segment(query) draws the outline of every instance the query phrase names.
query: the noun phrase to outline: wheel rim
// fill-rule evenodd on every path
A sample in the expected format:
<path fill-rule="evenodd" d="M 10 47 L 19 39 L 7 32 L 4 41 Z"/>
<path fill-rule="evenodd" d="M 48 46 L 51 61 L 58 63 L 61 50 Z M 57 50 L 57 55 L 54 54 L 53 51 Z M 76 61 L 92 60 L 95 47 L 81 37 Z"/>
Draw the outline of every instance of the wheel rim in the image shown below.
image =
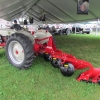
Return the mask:
<path fill-rule="evenodd" d="M 8 53 L 10 58 L 13 62 L 13 63 L 17 64 L 21 64 L 24 60 L 25 55 L 24 54 L 24 50 L 20 43 L 16 41 L 13 41 L 9 44 L 8 49 Z"/>

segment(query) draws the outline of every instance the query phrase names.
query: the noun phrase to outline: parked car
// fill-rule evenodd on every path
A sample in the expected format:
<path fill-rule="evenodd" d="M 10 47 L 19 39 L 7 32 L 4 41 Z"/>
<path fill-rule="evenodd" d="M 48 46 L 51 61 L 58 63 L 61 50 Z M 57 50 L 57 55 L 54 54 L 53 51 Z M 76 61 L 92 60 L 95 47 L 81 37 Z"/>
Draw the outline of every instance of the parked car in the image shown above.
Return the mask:
<path fill-rule="evenodd" d="M 76 27 L 76 32 L 81 33 L 82 33 L 83 29 L 84 28 Z M 75 27 L 72 27 L 72 32 L 75 33 Z"/>
<path fill-rule="evenodd" d="M 62 28 L 55 28 L 53 25 L 50 29 L 50 33 L 54 34 L 55 35 L 63 35 L 62 30 Z"/>
<path fill-rule="evenodd" d="M 83 33 L 87 33 L 88 35 L 91 31 L 91 29 L 89 28 L 83 28 L 82 34 Z"/>
<path fill-rule="evenodd" d="M 62 30 L 63 34 L 66 33 L 64 34 L 69 35 L 70 34 L 72 30 L 68 28 L 66 28 Z"/>
<path fill-rule="evenodd" d="M 49 32 L 55 35 L 63 35 L 64 34 L 69 35 L 71 33 L 71 29 L 69 28 L 65 28 L 63 29 L 62 27 L 58 28 L 56 28 L 53 26 L 51 27 Z"/>
<path fill-rule="evenodd" d="M 67 28 L 63 29 L 64 28 L 56 28 L 56 33 L 54 34 L 61 35 L 65 35 L 63 34 L 69 35 L 71 33 L 71 29 Z"/>
<path fill-rule="evenodd" d="M 85 33 L 89 34 L 91 31 L 91 29 L 87 27 L 86 28 L 76 27 L 76 33 L 80 33 L 84 34 Z M 75 33 L 75 27 L 72 27 L 72 32 Z"/>

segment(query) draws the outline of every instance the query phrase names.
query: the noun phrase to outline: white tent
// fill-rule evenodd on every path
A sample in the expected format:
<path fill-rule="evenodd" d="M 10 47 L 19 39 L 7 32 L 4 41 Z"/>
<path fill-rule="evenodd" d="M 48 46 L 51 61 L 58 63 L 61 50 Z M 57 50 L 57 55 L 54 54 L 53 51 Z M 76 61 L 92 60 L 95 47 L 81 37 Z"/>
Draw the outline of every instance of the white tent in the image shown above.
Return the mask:
<path fill-rule="evenodd" d="M 89 5 L 90 5 L 89 8 L 89 14 L 87 15 L 78 15 L 77 12 L 77 0 L 0 0 L 0 18 L 5 19 L 9 21 L 16 19 L 20 19 L 18 18 L 26 16 L 32 17 L 35 19 L 33 20 L 39 21 L 39 13 L 40 15 L 41 11 L 45 11 L 46 13 L 46 23 L 56 23 L 73 22 L 88 20 L 91 20 L 100 18 L 100 12 L 99 14 L 100 4 L 100 0 L 90 0 Z"/>

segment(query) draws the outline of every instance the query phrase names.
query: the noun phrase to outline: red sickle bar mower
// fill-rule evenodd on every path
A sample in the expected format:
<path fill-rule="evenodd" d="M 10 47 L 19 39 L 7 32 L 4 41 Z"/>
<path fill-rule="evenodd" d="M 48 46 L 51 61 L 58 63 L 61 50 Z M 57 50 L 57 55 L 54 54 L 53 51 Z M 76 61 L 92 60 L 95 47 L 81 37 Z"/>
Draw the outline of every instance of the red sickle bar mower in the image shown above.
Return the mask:
<path fill-rule="evenodd" d="M 6 43 L 6 55 L 9 62 L 16 67 L 21 69 L 25 69 L 31 66 L 34 58 L 34 54 L 36 56 L 40 54 L 42 54 L 43 55 L 45 60 L 48 61 L 50 61 L 53 67 L 58 68 L 60 68 L 61 72 L 64 76 L 69 76 L 73 75 L 75 70 L 81 70 L 79 69 L 89 68 L 89 69 L 81 74 L 80 75 L 77 79 L 79 81 L 84 81 L 89 82 L 96 83 L 100 84 L 100 68 L 94 68 L 91 63 L 90 63 L 86 61 L 77 59 L 77 58 L 70 54 L 65 53 L 60 50 L 57 49 L 54 42 L 52 35 L 48 32 L 44 30 L 39 30 L 35 33 L 32 36 L 32 34 L 22 30 L 14 33 L 14 34 L 12 34 L 13 32 L 10 30 L 12 32 L 10 35 L 6 34 L 6 38 L 5 38 L 2 36 L 0 46 L 5 46 Z M 7 42 L 5 41 L 7 38 Z M 3 34 L 0 34 L 1 35 Z"/>
<path fill-rule="evenodd" d="M 91 63 L 87 62 L 83 60 L 76 59 L 73 55 L 65 53 L 60 50 L 57 49 L 55 45 L 52 37 L 48 37 L 49 39 L 48 43 L 46 43 L 48 44 L 44 46 L 44 51 L 42 47 L 42 51 L 44 52 L 44 59 L 47 61 L 51 61 L 52 66 L 56 68 L 60 68 L 61 72 L 64 76 L 69 76 L 73 75 L 74 71 L 74 69 L 77 70 L 87 68 L 88 68 L 90 69 L 86 71 L 81 74 L 80 75 L 77 79 L 79 81 L 84 81 L 88 82 L 99 83 L 100 85 L 100 68 L 94 68 Z M 38 51 L 38 53 L 41 52 L 37 50 L 36 49 L 36 53 Z M 42 41 L 40 40 L 35 40 L 38 41 Z M 44 39 L 46 38 L 42 39 L 42 40 L 46 40 Z M 37 45 L 39 46 L 38 43 Z M 35 45 L 34 48 L 36 47 Z"/>

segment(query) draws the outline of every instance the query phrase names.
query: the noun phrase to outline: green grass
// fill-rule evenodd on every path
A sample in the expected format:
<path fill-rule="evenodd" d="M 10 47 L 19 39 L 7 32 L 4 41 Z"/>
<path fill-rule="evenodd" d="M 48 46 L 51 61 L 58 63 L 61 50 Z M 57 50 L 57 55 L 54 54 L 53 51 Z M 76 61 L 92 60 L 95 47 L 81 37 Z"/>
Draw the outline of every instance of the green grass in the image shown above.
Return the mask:
<path fill-rule="evenodd" d="M 0 49 L 0 100 L 100 100 L 100 94 L 99 96 L 100 86 L 96 84 L 91 84 L 83 82 L 80 82 L 76 81 L 77 76 L 82 72 L 84 71 L 82 70 L 76 70 L 73 76 L 69 77 L 65 77 L 61 74 L 59 69 L 53 68 L 49 62 L 45 62 L 43 58 L 42 57 L 38 57 L 34 59 L 34 62 L 32 66 L 27 70 L 20 70 L 16 68 L 9 64 L 5 56 L 5 51 L 2 49 Z M 55 36 L 55 38 L 57 42 L 57 48 L 58 48 L 67 53 L 73 54 L 73 55 L 79 59 L 82 59 L 91 62 L 93 66 L 98 67 L 100 67 L 100 37 L 98 36 L 99 37 L 89 34 L 90 35 L 84 34 L 78 34 L 76 35 L 72 34 L 68 36 L 64 35 L 65 36 Z"/>

